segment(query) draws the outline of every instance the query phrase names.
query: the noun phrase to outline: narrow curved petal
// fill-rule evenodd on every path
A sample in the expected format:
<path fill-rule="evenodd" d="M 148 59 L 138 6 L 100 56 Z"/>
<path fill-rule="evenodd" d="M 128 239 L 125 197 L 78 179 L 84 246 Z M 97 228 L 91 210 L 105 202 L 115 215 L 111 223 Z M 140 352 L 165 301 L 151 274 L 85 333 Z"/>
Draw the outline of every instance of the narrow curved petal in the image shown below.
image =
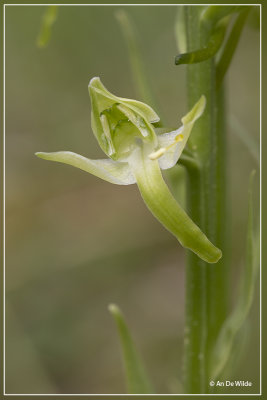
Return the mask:
<path fill-rule="evenodd" d="M 204 95 L 202 95 L 198 101 L 188 113 L 182 118 L 182 122 L 185 127 L 188 124 L 192 124 L 203 114 L 206 104 L 206 99 Z"/>
<path fill-rule="evenodd" d="M 172 146 L 159 158 L 159 164 L 161 169 L 167 169 L 173 167 L 177 162 L 187 142 L 195 122 L 202 114 L 204 111 L 206 103 L 206 100 L 204 96 L 201 96 L 200 100 L 196 103 L 189 113 L 185 115 L 182 119 L 183 126 L 176 130 L 163 134 L 158 135 L 159 148 L 167 148 L 168 146 Z M 175 140 L 178 135 L 182 135 L 183 139 L 175 144 Z"/>
<path fill-rule="evenodd" d="M 132 184 L 136 182 L 135 178 L 130 169 L 128 163 L 124 162 L 117 162 L 110 159 L 96 160 L 92 160 L 75 153 L 67 151 L 56 152 L 49 153 L 39 152 L 34 154 L 43 159 L 48 160 L 59 162 L 73 166 L 96 176 L 104 180 L 114 184 L 123 185 L 127 185 Z"/>

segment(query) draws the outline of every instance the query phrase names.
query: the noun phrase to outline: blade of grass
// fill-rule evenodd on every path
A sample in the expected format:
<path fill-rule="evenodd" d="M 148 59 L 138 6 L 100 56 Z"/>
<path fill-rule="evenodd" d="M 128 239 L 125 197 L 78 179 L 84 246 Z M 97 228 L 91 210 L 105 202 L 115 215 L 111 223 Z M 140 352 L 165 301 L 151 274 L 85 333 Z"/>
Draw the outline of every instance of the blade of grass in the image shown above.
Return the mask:
<path fill-rule="evenodd" d="M 52 6 L 47 7 L 47 8 L 43 16 L 43 18 L 41 27 L 36 43 L 39 48 L 43 48 L 47 46 L 51 37 L 52 27 L 55 22 L 57 18 L 58 10 L 58 6 L 50 5 Z"/>
<path fill-rule="evenodd" d="M 124 317 L 120 310 L 118 306 L 114 304 L 110 304 L 108 308 L 117 326 L 118 331 L 122 350 L 126 376 L 127 380 L 128 392 L 131 394 L 152 394 L 153 390 L 151 385 L 148 380 L 143 364 L 138 354 L 133 341 L 129 330 L 125 322 Z"/>
<path fill-rule="evenodd" d="M 143 62 L 141 52 L 137 40 L 135 27 L 128 14 L 124 10 L 120 9 L 115 12 L 115 16 L 120 25 L 121 29 L 127 45 L 130 62 L 134 84 L 138 95 L 141 99 L 143 101 L 151 106 L 157 111 L 159 109 L 152 89 L 149 84 L 148 76 L 147 76 Z"/>
<path fill-rule="evenodd" d="M 175 33 L 175 37 L 178 50 L 181 53 L 187 53 L 186 32 L 185 15 L 184 17 L 185 10 L 184 6 L 179 6 L 177 9 L 177 14 L 175 23 L 174 27 Z"/>
<path fill-rule="evenodd" d="M 212 380 L 216 380 L 223 371 L 229 360 L 233 349 L 233 344 L 237 334 L 245 322 L 249 314 L 253 299 L 255 286 L 259 267 L 259 253 L 257 244 L 255 242 L 255 237 L 253 227 L 254 222 L 253 213 L 252 188 L 255 171 L 252 171 L 250 175 L 249 190 L 248 221 L 247 232 L 246 255 L 246 259 L 245 268 L 241 284 L 239 297 L 236 307 L 224 324 L 219 335 L 212 355 L 210 373 Z"/>
<path fill-rule="evenodd" d="M 229 122 L 230 122 L 230 126 L 233 130 L 233 131 L 240 140 L 248 150 L 251 155 L 257 163 L 259 166 L 260 162 L 260 151 L 259 147 L 254 139 L 247 130 L 239 121 L 234 115 L 230 115 Z"/>

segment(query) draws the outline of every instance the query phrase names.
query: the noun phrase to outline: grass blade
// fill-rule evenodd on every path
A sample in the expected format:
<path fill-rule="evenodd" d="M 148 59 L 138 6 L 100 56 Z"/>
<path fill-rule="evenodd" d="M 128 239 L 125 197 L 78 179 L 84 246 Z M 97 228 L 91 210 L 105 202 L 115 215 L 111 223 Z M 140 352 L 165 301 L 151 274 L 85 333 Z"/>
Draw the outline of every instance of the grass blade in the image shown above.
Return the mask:
<path fill-rule="evenodd" d="M 142 60 L 142 56 L 137 41 L 135 26 L 133 24 L 129 16 L 124 10 L 120 9 L 121 10 L 116 11 L 115 15 L 119 23 L 121 28 L 128 48 L 128 52 L 131 66 L 134 83 L 137 91 L 137 95 L 146 103 L 156 110 L 158 110 L 157 103 L 154 96 L 153 91 L 149 84 L 149 79 L 145 71 L 144 65 Z"/>
<path fill-rule="evenodd" d="M 211 363 L 211 379 L 216 380 L 223 371 L 228 362 L 233 351 L 233 346 L 236 336 L 247 319 L 252 303 L 254 295 L 254 291 L 259 267 L 259 251 L 257 243 L 260 236 L 255 236 L 253 228 L 254 221 L 253 214 L 252 187 L 255 174 L 255 171 L 252 171 L 250 176 L 249 189 L 248 220 L 247 231 L 246 254 L 246 259 L 245 268 L 241 284 L 238 302 L 233 312 L 225 322 L 218 337 L 213 353 Z"/>
<path fill-rule="evenodd" d="M 185 14 L 184 16 L 185 11 L 185 7 L 183 6 L 179 6 L 177 12 L 177 14 L 174 28 L 175 32 L 175 37 L 178 50 L 181 53 L 186 53 L 187 51 L 187 44 L 186 31 Z"/>
<path fill-rule="evenodd" d="M 128 391 L 131 394 L 149 394 L 153 393 L 152 387 L 149 382 L 143 365 L 138 354 L 128 328 L 125 322 L 124 317 L 121 312 L 117 305 L 111 303 L 108 308 L 114 319 L 118 330 L 123 356 L 127 381 Z"/>
<path fill-rule="evenodd" d="M 260 164 L 260 150 L 254 138 L 248 131 L 240 122 L 234 115 L 230 115 L 229 122 L 230 122 L 230 126 L 233 130 L 233 131 L 247 149 L 259 166 Z"/>
<path fill-rule="evenodd" d="M 57 18 L 58 10 L 58 6 L 56 6 L 50 5 L 52 6 L 48 6 L 44 14 L 42 23 L 41 28 L 39 34 L 37 38 L 37 42 L 36 43 L 39 48 L 43 48 L 47 46 L 49 42 L 51 35 L 52 27 L 55 22 Z"/>

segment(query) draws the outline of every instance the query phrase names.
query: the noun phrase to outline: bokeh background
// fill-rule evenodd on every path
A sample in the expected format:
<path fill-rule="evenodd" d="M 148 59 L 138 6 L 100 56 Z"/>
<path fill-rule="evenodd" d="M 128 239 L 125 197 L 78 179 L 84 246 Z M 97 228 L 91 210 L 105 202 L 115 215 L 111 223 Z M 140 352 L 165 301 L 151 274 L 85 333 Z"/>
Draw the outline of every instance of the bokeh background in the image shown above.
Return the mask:
<path fill-rule="evenodd" d="M 104 157 L 90 129 L 90 103 L 87 86 L 92 77 L 99 76 L 109 90 L 122 97 L 137 98 L 126 44 L 115 14 L 118 8 L 126 10 L 135 26 L 144 64 L 161 113 L 168 126 L 177 126 L 186 109 L 185 66 L 174 66 L 174 56 L 178 53 L 174 31 L 177 7 L 137 6 L 133 7 L 63 6 L 59 8 L 57 20 L 53 27 L 51 40 L 46 48 L 38 49 L 36 42 L 45 8 L 40 6 L 7 6 L 5 23 L 6 47 L 6 305 L 6 393 L 125 393 L 121 355 L 114 323 L 107 309 L 108 303 L 116 303 L 121 307 L 158 393 L 181 393 L 184 309 L 184 251 L 174 238 L 153 218 L 142 201 L 136 186 L 115 186 L 68 166 L 43 161 L 33 156 L 36 151 L 70 150 L 92 158 Z M 259 165 L 238 136 L 248 133 L 259 148 L 259 57 L 260 51 L 259 30 L 248 26 L 244 31 L 227 78 L 228 137 L 229 149 L 227 162 L 233 255 L 231 265 L 232 302 L 244 263 L 247 214 L 247 193 L 249 173 Z M 248 324 L 244 328 L 247 334 L 245 348 L 233 378 L 253 381 L 252 393 L 259 392 L 259 314 L 258 291 L 256 287 L 256 297 Z M 256 205 L 258 209 L 258 187 L 256 182 Z M 183 188 L 177 191 L 182 202 Z M 178 168 L 176 172 L 179 178 L 182 173 Z"/>

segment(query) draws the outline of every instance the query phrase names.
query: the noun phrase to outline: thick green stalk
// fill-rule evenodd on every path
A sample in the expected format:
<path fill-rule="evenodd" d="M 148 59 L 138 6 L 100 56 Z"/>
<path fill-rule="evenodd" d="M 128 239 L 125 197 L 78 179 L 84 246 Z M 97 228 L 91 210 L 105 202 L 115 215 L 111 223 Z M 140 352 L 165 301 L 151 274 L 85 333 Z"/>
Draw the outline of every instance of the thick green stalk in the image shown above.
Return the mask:
<path fill-rule="evenodd" d="M 185 387 L 186 393 L 201 393 L 205 392 L 205 385 L 207 373 L 206 369 L 206 339 L 207 333 L 206 329 L 207 323 L 207 313 L 206 296 L 202 294 L 206 292 L 206 273 L 205 262 L 200 259 L 191 252 L 187 252 L 186 273 L 186 310 L 185 333 L 184 347 L 185 347 L 184 367 Z M 193 220 L 200 226 L 204 226 L 204 219 L 201 211 L 203 207 L 201 173 L 200 169 L 187 167 L 187 205 L 188 211 Z M 198 199 L 198 205 L 195 200 Z"/>
<path fill-rule="evenodd" d="M 223 251 L 223 258 L 225 247 L 224 243 L 225 199 L 224 175 L 225 167 L 225 134 L 223 127 L 222 93 L 216 93 L 216 74 L 214 58 L 196 64 L 187 65 L 187 83 L 189 106 L 193 104 L 203 93 L 206 97 L 207 103 L 205 112 L 196 125 L 191 137 L 189 145 L 200 165 L 199 175 L 188 169 L 188 212 L 191 217 L 203 230 L 215 245 L 219 246 Z M 226 278 L 223 260 L 212 266 L 199 260 L 193 254 L 188 254 L 186 272 L 186 316 L 185 349 L 185 392 L 190 393 L 209 393 L 209 358 L 220 327 L 225 318 L 227 306 L 226 297 Z M 193 51 L 203 47 L 209 40 L 210 32 L 208 26 L 200 22 L 201 7 L 195 6 L 187 6 L 185 14 L 187 31 L 187 51 Z"/>

